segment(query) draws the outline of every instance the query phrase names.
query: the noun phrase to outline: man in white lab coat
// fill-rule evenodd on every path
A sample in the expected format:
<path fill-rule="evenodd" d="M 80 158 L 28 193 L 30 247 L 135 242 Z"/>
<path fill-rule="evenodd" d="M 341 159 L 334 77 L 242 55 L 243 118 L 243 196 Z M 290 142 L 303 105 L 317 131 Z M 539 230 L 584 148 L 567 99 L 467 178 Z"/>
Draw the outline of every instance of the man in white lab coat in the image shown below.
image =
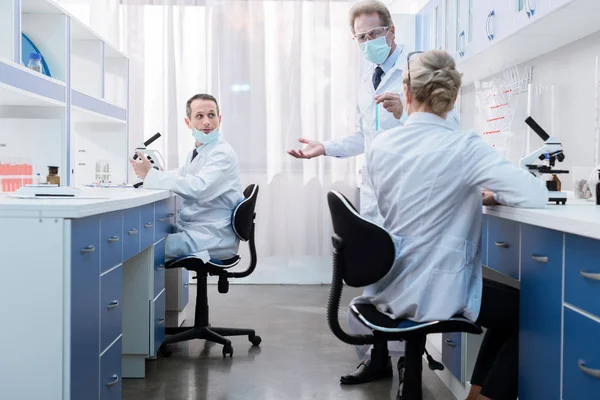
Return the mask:
<path fill-rule="evenodd" d="M 183 204 L 176 227 L 176 232 L 168 236 L 166 242 L 166 254 L 169 259 L 191 254 L 196 254 L 205 261 L 209 259 L 226 259 L 234 256 L 238 253 L 239 240 L 236 236 L 231 225 L 232 211 L 243 199 L 239 174 L 237 157 L 233 149 L 219 134 L 221 118 L 217 101 L 212 95 L 199 94 L 192 97 L 186 104 L 186 116 L 185 121 L 195 140 L 195 148 L 188 155 L 184 164 L 181 168 L 167 172 L 154 169 L 147 158 L 138 153 L 138 160 L 130 160 L 137 176 L 144 180 L 144 188 L 170 190 L 183 198 Z"/>
<path fill-rule="evenodd" d="M 303 149 L 287 151 L 292 157 L 308 159 L 324 155 L 342 158 L 359 155 L 368 150 L 372 141 L 379 132 L 401 126 L 403 113 L 402 98 L 403 94 L 401 49 L 395 44 L 395 28 L 389 11 L 383 3 L 373 0 L 367 0 L 354 4 L 349 13 L 351 29 L 358 47 L 370 65 L 365 74 L 360 78 L 359 97 L 357 109 L 357 128 L 355 133 L 340 140 L 321 143 L 315 140 L 302 139 L 298 141 L 306 145 Z M 393 376 L 391 361 L 387 352 L 371 357 L 371 346 L 358 346 L 357 351 L 361 362 L 356 371 L 341 377 L 341 384 L 359 384 Z M 381 226 L 383 219 L 378 209 L 372 185 L 365 166 L 362 171 L 362 181 L 360 187 L 360 212 L 363 217 Z M 361 333 L 364 328 L 359 320 L 349 317 L 349 328 L 352 333 Z M 403 343 L 393 342 L 388 345 L 390 351 L 397 355 L 403 355 Z M 403 367 L 404 360 L 402 356 L 397 364 L 400 371 Z"/>

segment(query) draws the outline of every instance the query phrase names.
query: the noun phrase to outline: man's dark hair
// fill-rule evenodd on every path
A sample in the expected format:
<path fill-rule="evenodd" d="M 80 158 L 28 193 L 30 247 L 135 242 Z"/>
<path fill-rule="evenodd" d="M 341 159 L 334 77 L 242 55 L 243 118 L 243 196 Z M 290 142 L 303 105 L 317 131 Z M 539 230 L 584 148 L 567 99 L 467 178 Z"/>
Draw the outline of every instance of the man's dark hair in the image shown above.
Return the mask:
<path fill-rule="evenodd" d="M 186 104 L 186 114 L 189 119 L 191 119 L 191 104 L 196 100 L 205 100 L 214 102 L 216 106 L 216 109 L 217 115 L 220 115 L 219 105 L 215 97 L 209 94 L 196 94 L 189 99 Z"/>

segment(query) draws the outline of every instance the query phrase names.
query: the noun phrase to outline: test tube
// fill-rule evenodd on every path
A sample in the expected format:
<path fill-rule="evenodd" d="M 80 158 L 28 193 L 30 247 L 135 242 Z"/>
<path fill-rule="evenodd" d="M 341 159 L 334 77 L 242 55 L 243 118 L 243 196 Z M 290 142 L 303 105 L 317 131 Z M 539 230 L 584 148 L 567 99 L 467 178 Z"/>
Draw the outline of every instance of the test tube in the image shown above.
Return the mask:
<path fill-rule="evenodd" d="M 375 107 L 375 127 L 377 132 L 381 131 L 380 130 L 380 104 L 376 104 Z"/>

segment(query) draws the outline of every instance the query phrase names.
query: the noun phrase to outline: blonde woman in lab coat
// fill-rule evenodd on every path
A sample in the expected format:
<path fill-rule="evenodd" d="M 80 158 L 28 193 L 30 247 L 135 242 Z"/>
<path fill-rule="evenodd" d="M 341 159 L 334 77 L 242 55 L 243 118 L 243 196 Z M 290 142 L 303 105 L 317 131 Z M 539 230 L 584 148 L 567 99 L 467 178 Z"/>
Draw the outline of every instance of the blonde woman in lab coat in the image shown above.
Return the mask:
<path fill-rule="evenodd" d="M 342 139 L 323 143 L 302 138 L 299 142 L 306 145 L 302 150 L 288 150 L 289 154 L 297 158 L 309 159 L 324 155 L 339 158 L 344 158 L 362 154 L 369 149 L 373 140 L 380 131 L 402 126 L 403 111 L 402 100 L 403 94 L 401 49 L 396 45 L 395 38 L 396 32 L 389 9 L 379 1 L 367 0 L 359 2 L 352 7 L 349 13 L 350 26 L 355 41 L 364 57 L 369 64 L 365 74 L 360 78 L 356 132 Z M 392 366 L 387 353 L 378 357 L 384 360 L 382 365 L 373 365 L 370 361 L 371 346 L 358 346 L 357 351 L 361 362 L 356 371 L 341 378 L 341 384 L 358 384 L 391 377 L 393 373 Z M 360 212 L 361 216 L 381 226 L 383 219 L 379 211 L 371 183 L 365 166 L 362 170 L 362 181 L 360 185 Z M 398 366 L 400 370 L 403 362 L 403 343 L 390 343 L 390 352 L 400 357 Z M 349 330 L 355 332 L 363 326 L 354 320 L 349 320 Z M 452 111 L 447 119 L 458 125 L 456 114 Z"/>
<path fill-rule="evenodd" d="M 213 96 L 206 94 L 198 94 L 189 99 L 186 105 L 186 116 L 185 121 L 195 141 L 195 147 L 188 155 L 182 168 L 166 172 L 153 169 L 148 159 L 139 154 L 139 160 L 130 160 L 137 176 L 144 181 L 144 188 L 170 190 L 183 198 L 183 204 L 176 227 L 176 233 L 170 234 L 166 240 L 166 254 L 168 258 L 174 258 L 195 253 L 206 262 L 209 258 L 226 259 L 234 256 L 238 253 L 239 241 L 231 225 L 231 219 L 234 208 L 243 200 L 237 158 L 233 149 L 219 134 L 221 117 L 217 101 Z"/>
<path fill-rule="evenodd" d="M 383 132 L 375 139 L 366 155 L 369 175 L 372 181 L 379 208 L 384 218 L 383 226 L 395 240 L 397 258 L 391 271 L 385 278 L 369 287 L 353 303 L 374 303 L 379 310 L 394 318 L 406 318 L 416 321 L 446 320 L 459 313 L 487 328 L 471 381 L 472 387 L 469 399 L 515 399 L 517 395 L 518 347 L 518 290 L 482 279 L 480 243 L 482 218 L 482 186 L 491 191 L 483 193 L 483 205 L 500 204 L 516 207 L 541 208 L 547 204 L 548 195 L 544 182 L 505 160 L 477 134 L 460 132 L 446 120 L 447 113 L 452 109 L 461 85 L 461 74 L 456 71 L 454 59 L 445 51 L 435 50 L 409 56 L 404 78 L 405 106 L 409 116 L 403 127 Z"/>

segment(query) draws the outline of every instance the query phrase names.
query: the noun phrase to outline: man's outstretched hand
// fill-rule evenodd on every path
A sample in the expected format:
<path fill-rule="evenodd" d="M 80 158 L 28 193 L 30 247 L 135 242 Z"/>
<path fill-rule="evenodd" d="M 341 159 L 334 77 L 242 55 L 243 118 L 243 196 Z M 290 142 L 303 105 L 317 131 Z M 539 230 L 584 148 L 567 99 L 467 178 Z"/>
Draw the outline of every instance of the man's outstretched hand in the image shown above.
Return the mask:
<path fill-rule="evenodd" d="M 303 149 L 298 150 L 292 149 L 293 150 L 288 150 L 288 154 L 296 158 L 310 159 L 316 157 L 320 156 L 325 155 L 325 149 L 322 143 L 315 140 L 309 140 L 304 138 L 300 138 L 299 142 L 306 145 Z"/>

